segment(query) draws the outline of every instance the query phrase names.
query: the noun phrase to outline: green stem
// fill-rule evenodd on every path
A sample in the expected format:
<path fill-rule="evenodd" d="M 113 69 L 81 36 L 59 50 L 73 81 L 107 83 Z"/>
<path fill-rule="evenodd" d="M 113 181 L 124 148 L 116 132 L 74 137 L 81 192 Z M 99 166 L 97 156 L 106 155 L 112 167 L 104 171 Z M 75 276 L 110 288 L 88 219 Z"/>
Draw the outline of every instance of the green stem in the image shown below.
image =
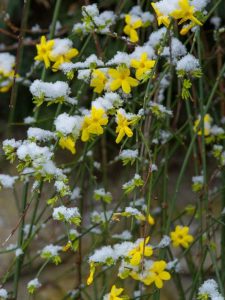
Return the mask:
<path fill-rule="evenodd" d="M 42 180 L 40 184 L 39 191 L 37 193 L 35 201 L 33 213 L 31 218 L 30 229 L 28 235 L 28 239 L 32 233 L 35 222 L 36 217 L 38 209 L 41 193 L 43 187 L 43 183 Z"/>
<path fill-rule="evenodd" d="M 200 223 L 201 231 L 203 228 L 203 217 L 202 213 L 203 209 L 202 204 L 202 200 L 203 200 L 205 207 L 206 214 L 208 211 L 208 202 L 207 181 L 207 174 L 206 159 L 206 155 L 205 134 L 205 127 L 204 120 L 205 116 L 204 111 L 204 93 L 203 82 L 203 78 L 202 76 L 199 80 L 199 95 L 200 111 L 201 117 L 200 128 L 202 133 L 201 136 L 200 152 L 201 154 L 202 166 L 204 185 L 204 193 L 202 198 L 199 198 L 199 207 L 200 219 Z M 202 48 L 201 50 L 202 45 L 200 33 L 200 31 L 198 31 L 197 37 L 198 53 L 199 61 L 202 68 Z M 203 246 L 202 239 L 200 239 L 201 257 L 203 254 L 203 250 L 204 252 Z M 202 269 L 200 274 L 203 275 L 203 269 Z"/>
<path fill-rule="evenodd" d="M 197 136 L 193 136 L 185 156 L 184 161 L 182 165 L 181 170 L 178 177 L 175 187 L 175 189 L 174 194 L 172 198 L 167 221 L 166 232 L 168 233 L 170 229 L 170 225 L 175 207 L 177 197 L 181 183 L 182 179 L 188 163 L 190 155 L 191 155 L 192 149 L 193 148 L 196 137 Z"/>
<path fill-rule="evenodd" d="M 212 247 L 210 245 L 208 248 L 210 255 L 212 263 L 213 267 L 214 266 L 217 279 L 218 285 L 219 285 L 220 291 L 224 297 L 224 288 L 223 283 L 222 283 L 220 274 L 217 262 L 217 259 L 216 259 L 214 251 L 210 248 Z"/>
<path fill-rule="evenodd" d="M 221 229 L 221 280 L 224 287 L 225 285 L 225 271 L 224 273 L 225 267 L 225 225 L 223 225 Z M 225 189 L 222 189 L 222 209 L 224 209 L 225 207 Z M 225 186 L 225 172 L 223 169 L 222 176 L 222 186 Z M 221 222 L 225 223 L 225 216 L 223 213 Z"/>
<path fill-rule="evenodd" d="M 53 38 L 55 34 L 56 24 L 58 17 L 62 0 L 56 0 L 56 4 L 54 9 L 53 18 L 51 23 L 51 27 L 49 37 L 49 39 L 53 39 Z M 46 77 L 46 76 L 47 71 L 44 65 L 42 72 L 41 79 L 43 81 L 45 81 Z M 40 111 L 40 107 L 38 107 L 35 111 L 34 117 L 37 121 Z"/>
<path fill-rule="evenodd" d="M 39 278 L 40 275 L 44 269 L 48 264 L 50 260 L 46 260 L 41 267 L 38 272 L 36 276 L 36 278 Z"/>
<path fill-rule="evenodd" d="M 53 18 L 52 20 L 50 33 L 49 38 L 52 39 L 54 37 L 55 33 L 56 25 L 59 14 L 61 4 L 62 0 L 56 0 L 56 4 L 54 9 Z"/>
<path fill-rule="evenodd" d="M 15 300 L 17 299 L 18 291 L 19 280 L 22 266 L 23 260 L 23 255 L 20 255 L 20 256 L 16 258 L 15 272 L 14 275 L 14 296 Z M 25 183 L 23 190 L 22 203 L 21 214 L 24 214 L 27 202 L 27 198 L 28 192 L 29 182 Z M 23 239 L 24 233 L 23 228 L 24 230 L 24 226 L 25 220 L 24 222 L 25 217 L 24 215 L 20 224 L 19 230 L 17 247 L 20 249 L 23 243 Z"/>

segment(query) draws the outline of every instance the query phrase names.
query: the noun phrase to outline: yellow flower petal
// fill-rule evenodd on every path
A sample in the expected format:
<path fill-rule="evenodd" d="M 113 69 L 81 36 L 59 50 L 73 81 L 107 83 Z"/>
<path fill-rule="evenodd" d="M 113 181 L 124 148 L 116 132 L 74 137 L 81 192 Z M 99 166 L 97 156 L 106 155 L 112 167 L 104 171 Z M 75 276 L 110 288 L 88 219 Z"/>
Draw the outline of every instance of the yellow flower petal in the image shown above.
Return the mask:
<path fill-rule="evenodd" d="M 131 42 L 135 43 L 138 42 L 139 38 L 136 30 L 135 29 L 131 29 L 130 32 L 129 36 L 130 34 L 130 38 Z"/>
<path fill-rule="evenodd" d="M 114 91 L 120 88 L 122 84 L 122 81 L 119 79 L 115 79 L 117 80 L 112 81 L 110 85 L 111 92 L 112 91 Z"/>
<path fill-rule="evenodd" d="M 129 94 L 131 92 L 131 88 L 129 82 L 127 80 L 123 80 L 122 83 L 122 88 L 124 92 L 124 93 Z"/>

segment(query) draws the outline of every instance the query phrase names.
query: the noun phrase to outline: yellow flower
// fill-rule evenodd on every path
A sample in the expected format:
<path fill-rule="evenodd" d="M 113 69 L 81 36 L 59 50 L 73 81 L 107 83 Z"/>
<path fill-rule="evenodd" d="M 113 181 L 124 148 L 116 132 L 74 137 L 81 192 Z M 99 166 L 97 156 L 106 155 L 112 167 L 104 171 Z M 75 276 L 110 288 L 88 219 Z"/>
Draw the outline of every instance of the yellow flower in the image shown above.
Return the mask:
<path fill-rule="evenodd" d="M 135 43 L 138 42 L 139 38 L 138 36 L 137 29 L 141 27 L 143 24 L 141 19 L 138 19 L 132 20 L 132 16 L 131 15 L 127 15 L 126 14 L 125 19 L 126 24 L 124 28 L 124 33 L 129 36 L 131 42 Z"/>
<path fill-rule="evenodd" d="M 169 17 L 162 14 L 157 8 L 155 3 L 151 3 L 152 6 L 157 16 L 158 25 L 161 26 L 159 25 L 163 24 L 167 27 L 169 27 L 170 23 L 170 21 Z"/>
<path fill-rule="evenodd" d="M 92 107 L 90 115 L 84 117 L 83 125 L 82 126 L 82 133 L 81 140 L 84 142 L 88 141 L 90 137 L 91 134 L 98 135 L 100 135 L 104 133 L 102 126 L 107 125 L 108 121 L 108 119 L 105 113 L 104 109 Z"/>
<path fill-rule="evenodd" d="M 179 23 L 177 24 L 181 24 L 189 20 L 193 22 L 196 25 L 200 25 L 201 27 L 202 23 L 194 16 L 194 6 L 191 6 L 189 2 L 189 0 L 180 0 L 179 3 L 180 9 L 178 10 L 173 11 L 171 14 L 172 17 L 176 19 L 180 19 Z"/>
<path fill-rule="evenodd" d="M 121 295 L 124 289 L 122 288 L 118 288 L 114 285 L 113 285 L 110 292 L 108 299 L 111 300 L 121 300 L 125 298 L 123 297 L 117 297 Z"/>
<path fill-rule="evenodd" d="M 104 89 L 105 85 L 107 81 L 107 79 L 105 73 L 100 70 L 94 70 L 92 74 L 92 79 L 90 85 L 92 87 L 94 87 L 94 92 L 98 93 L 100 94 Z"/>
<path fill-rule="evenodd" d="M 210 134 L 211 129 L 211 125 L 213 120 L 209 114 L 206 114 L 204 117 L 204 134 L 205 136 L 209 136 Z M 202 132 L 200 124 L 201 118 L 200 116 L 195 122 L 194 125 L 194 131 L 197 132 L 198 135 L 202 135 Z"/>
<path fill-rule="evenodd" d="M 180 32 L 181 35 L 186 35 L 192 28 L 196 26 L 196 24 L 195 23 L 191 23 L 188 25 L 183 27 Z"/>
<path fill-rule="evenodd" d="M 48 68 L 50 67 L 50 53 L 54 45 L 54 40 L 52 40 L 46 41 L 46 37 L 42 35 L 40 44 L 36 45 L 37 51 L 37 55 L 34 59 L 38 61 L 44 61 L 45 67 Z"/>
<path fill-rule="evenodd" d="M 0 80 L 1 84 L 0 88 L 0 92 L 3 93 L 7 92 L 12 86 L 13 84 L 14 70 L 13 70 L 9 72 L 5 72 L 4 70 L 0 70 Z M 17 75 L 16 77 L 18 77 Z"/>
<path fill-rule="evenodd" d="M 129 127 L 129 125 L 133 122 L 128 120 L 125 115 L 118 111 L 117 114 L 117 122 L 116 133 L 118 133 L 118 135 L 116 139 L 116 142 L 117 144 L 120 143 L 124 136 L 127 135 L 129 138 L 133 136 L 133 132 L 132 131 Z"/>
<path fill-rule="evenodd" d="M 161 260 L 162 261 L 158 261 L 154 262 L 152 266 L 149 270 L 149 275 L 148 275 L 143 279 L 143 283 L 147 285 L 152 285 L 150 284 L 155 283 L 156 287 L 160 289 L 163 287 L 163 281 L 170 280 L 171 276 L 169 272 L 165 271 L 165 269 L 167 265 L 165 261 Z"/>
<path fill-rule="evenodd" d="M 152 247 L 147 245 L 150 239 L 150 237 L 146 237 L 148 238 L 142 240 L 139 244 L 138 246 L 133 249 L 129 251 L 128 256 L 131 257 L 130 260 L 130 264 L 133 266 L 137 266 L 140 264 L 142 257 L 147 256 L 145 257 L 150 257 L 153 253 Z"/>
<path fill-rule="evenodd" d="M 124 66 L 120 66 L 116 68 L 118 69 L 109 69 L 109 74 L 112 78 L 113 79 L 110 85 L 110 88 L 113 92 L 121 87 L 124 92 L 124 93 L 129 94 L 131 91 L 131 87 L 135 87 L 138 85 L 138 81 L 130 76 L 130 69 Z"/>
<path fill-rule="evenodd" d="M 136 69 L 136 73 L 135 75 L 138 80 L 139 80 L 143 79 L 143 75 L 147 72 L 151 70 L 154 66 L 155 64 L 155 60 L 148 60 L 148 56 L 146 52 L 141 54 L 140 60 L 132 59 L 131 62 L 131 66 Z"/>
<path fill-rule="evenodd" d="M 62 250 L 63 252 L 67 252 L 72 246 L 71 240 L 70 242 L 69 240 L 66 245 L 63 246 Z"/>
<path fill-rule="evenodd" d="M 61 137 L 59 141 L 59 146 L 63 149 L 67 149 L 73 154 L 77 153 L 76 152 L 75 146 L 75 142 L 73 138 L 71 137 Z"/>
<path fill-rule="evenodd" d="M 189 215 L 193 215 L 196 211 L 196 207 L 193 205 L 190 204 L 185 207 L 185 212 Z"/>
<path fill-rule="evenodd" d="M 178 4 L 179 4 L 180 9 L 177 9 L 173 11 L 170 15 L 171 16 L 163 15 L 157 7 L 158 6 L 154 3 L 151 4 L 154 9 L 157 16 L 158 23 L 159 25 L 164 24 L 167 28 L 170 24 L 170 16 L 177 20 L 180 20 L 178 24 L 182 24 L 187 21 L 191 21 L 192 23 L 182 29 L 180 33 L 183 35 L 187 34 L 188 31 L 193 27 L 197 25 L 202 25 L 202 23 L 194 16 L 195 10 L 194 6 L 190 6 L 189 0 L 179 0 Z"/>
<path fill-rule="evenodd" d="M 87 280 L 87 285 L 91 285 L 93 281 L 94 277 L 94 275 L 96 267 L 94 262 L 91 262 L 90 265 L 90 272 L 89 276 Z"/>
<path fill-rule="evenodd" d="M 6 86 L 0 87 L 0 93 L 4 93 L 9 91 L 9 90 L 12 86 L 13 83 L 11 82 L 9 82 Z"/>
<path fill-rule="evenodd" d="M 202 294 L 198 295 L 197 299 L 200 300 L 209 300 L 210 298 L 209 294 L 207 293 Z"/>
<path fill-rule="evenodd" d="M 71 62 L 72 58 L 76 57 L 78 54 L 79 53 L 77 49 L 76 48 L 72 48 L 66 53 L 61 55 L 55 56 L 51 55 L 53 54 L 51 52 L 49 56 L 51 60 L 51 61 L 55 62 L 52 67 L 53 72 L 54 71 L 57 71 L 59 69 L 60 65 L 64 63 L 68 63 Z"/>
<path fill-rule="evenodd" d="M 173 243 L 173 246 L 176 247 L 183 246 L 184 248 L 188 248 L 191 243 L 192 243 L 194 239 L 192 235 L 188 234 L 189 232 L 189 227 L 185 226 L 178 226 L 180 225 L 176 226 L 175 231 L 171 232 L 170 235 L 171 239 Z"/>
<path fill-rule="evenodd" d="M 155 221 L 153 217 L 149 214 L 147 218 L 147 220 L 150 225 L 154 225 L 155 223 Z"/>

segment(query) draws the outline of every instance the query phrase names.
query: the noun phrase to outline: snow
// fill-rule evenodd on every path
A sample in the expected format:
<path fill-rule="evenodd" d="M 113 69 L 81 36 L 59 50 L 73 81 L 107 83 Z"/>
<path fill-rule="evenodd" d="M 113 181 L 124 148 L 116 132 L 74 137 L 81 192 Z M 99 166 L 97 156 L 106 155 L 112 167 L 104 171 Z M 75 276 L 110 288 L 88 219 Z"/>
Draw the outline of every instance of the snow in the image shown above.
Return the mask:
<path fill-rule="evenodd" d="M 36 80 L 31 84 L 30 88 L 30 92 L 31 92 L 33 96 L 40 98 L 44 96 L 45 98 L 54 99 L 62 97 L 67 97 L 70 93 L 70 89 L 68 83 L 61 81 L 57 81 L 54 83 L 48 82 L 44 82 L 40 80 Z"/>

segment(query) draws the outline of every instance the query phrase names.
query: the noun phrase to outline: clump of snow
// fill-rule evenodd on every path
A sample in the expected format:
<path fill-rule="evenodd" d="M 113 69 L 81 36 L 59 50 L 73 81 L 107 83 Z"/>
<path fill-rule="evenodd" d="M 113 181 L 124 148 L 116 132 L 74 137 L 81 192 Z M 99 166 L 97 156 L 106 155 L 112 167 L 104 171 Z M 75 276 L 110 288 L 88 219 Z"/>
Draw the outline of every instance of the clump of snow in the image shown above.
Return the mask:
<path fill-rule="evenodd" d="M 4 187 L 2 188 L 7 188 L 11 189 L 13 188 L 15 183 L 18 178 L 18 176 L 11 176 L 3 174 L 0 174 L 0 186 Z"/>
<path fill-rule="evenodd" d="M 46 161 L 50 160 L 53 154 L 49 149 L 49 148 L 45 146 L 45 147 L 38 146 L 36 143 L 32 142 L 30 143 L 24 142 L 17 150 L 17 155 L 20 160 L 24 160 L 28 157 L 29 157 L 33 160 L 37 159 L 35 158 L 43 157 Z"/>
<path fill-rule="evenodd" d="M 190 0 L 190 5 L 193 5 L 194 6 L 196 11 L 201 11 L 205 9 L 208 4 L 209 4 L 210 0 Z"/>
<path fill-rule="evenodd" d="M 56 128 L 56 130 L 64 135 L 74 134 L 75 136 L 79 136 L 83 120 L 83 118 L 79 116 L 70 116 L 70 115 L 66 113 L 62 113 L 64 114 L 61 114 L 55 119 L 54 124 Z"/>
<path fill-rule="evenodd" d="M 5 74 L 10 73 L 12 70 L 15 64 L 15 56 L 14 56 L 9 53 L 5 52 L 6 53 L 0 53 L 0 71 L 2 70 Z"/>
<path fill-rule="evenodd" d="M 162 53 L 163 56 L 168 56 L 169 58 L 170 54 L 174 60 L 175 59 L 178 58 L 187 54 L 187 50 L 185 46 L 186 45 L 183 45 L 181 41 L 180 41 L 176 38 L 172 38 L 171 43 L 171 47 L 165 47 Z"/>
<path fill-rule="evenodd" d="M 96 98 L 93 102 L 92 100 L 92 106 L 98 108 L 102 108 L 106 111 L 107 111 L 111 109 L 116 106 L 119 106 L 122 102 L 122 100 L 119 94 L 111 92 L 107 93 L 104 96 Z"/>
<path fill-rule="evenodd" d="M 194 71 L 200 67 L 199 60 L 194 57 L 193 55 L 189 54 L 187 54 L 187 55 L 181 58 L 177 63 L 177 68 L 176 66 L 177 71 L 183 70 L 184 71 L 189 72 Z"/>
<path fill-rule="evenodd" d="M 200 287 L 198 293 L 199 296 L 206 296 L 210 297 L 213 300 L 224 300 L 224 297 L 219 293 L 218 289 L 218 285 L 214 279 L 207 279 Z"/>
<path fill-rule="evenodd" d="M 61 39 L 58 38 L 54 39 L 54 45 L 52 50 L 51 53 L 52 56 L 55 57 L 66 54 L 71 48 L 72 48 L 73 44 L 71 40 L 67 38 Z"/>
<path fill-rule="evenodd" d="M 124 64 L 128 66 L 130 66 L 130 58 L 129 54 L 128 54 L 125 52 L 117 51 L 117 52 L 112 59 L 109 60 L 109 61 L 105 64 L 109 66 L 112 65 L 117 65 Z"/>
<path fill-rule="evenodd" d="M 78 217 L 76 218 L 80 218 L 80 214 L 78 208 L 76 207 L 68 208 L 64 206 L 62 206 L 54 208 L 53 213 L 52 215 L 54 220 L 61 220 L 61 219 L 63 215 L 64 220 L 68 222 L 71 222 L 72 219 Z"/>
<path fill-rule="evenodd" d="M 75 187 L 72 192 L 70 198 L 72 200 L 76 200 L 80 199 L 81 195 L 81 189 L 79 187 Z"/>
<path fill-rule="evenodd" d="M 51 139 L 55 139 L 56 137 L 54 133 L 50 131 L 46 130 L 40 128 L 30 127 L 27 132 L 27 135 L 29 139 L 33 139 L 39 141 L 47 141 Z"/>
<path fill-rule="evenodd" d="M 61 81 L 56 81 L 55 83 L 45 82 L 44 82 L 40 80 L 36 80 L 31 84 L 30 89 L 30 91 L 34 97 L 35 97 L 39 98 L 44 97 L 51 100 L 52 99 L 54 99 L 62 97 L 67 97 L 70 93 L 70 89 L 68 83 Z"/>
<path fill-rule="evenodd" d="M 0 291 L 0 297 L 3 299 L 7 299 L 8 297 L 8 293 L 5 289 L 1 288 Z"/>
<path fill-rule="evenodd" d="M 146 43 L 148 45 L 149 45 L 154 48 L 158 45 L 159 45 L 161 41 L 165 36 L 166 32 L 166 28 L 163 27 L 159 29 L 160 30 L 155 31 L 150 34 L 149 39 Z"/>
<path fill-rule="evenodd" d="M 24 123 L 27 124 L 31 124 L 36 122 L 36 119 L 34 117 L 30 116 L 24 118 Z"/>

